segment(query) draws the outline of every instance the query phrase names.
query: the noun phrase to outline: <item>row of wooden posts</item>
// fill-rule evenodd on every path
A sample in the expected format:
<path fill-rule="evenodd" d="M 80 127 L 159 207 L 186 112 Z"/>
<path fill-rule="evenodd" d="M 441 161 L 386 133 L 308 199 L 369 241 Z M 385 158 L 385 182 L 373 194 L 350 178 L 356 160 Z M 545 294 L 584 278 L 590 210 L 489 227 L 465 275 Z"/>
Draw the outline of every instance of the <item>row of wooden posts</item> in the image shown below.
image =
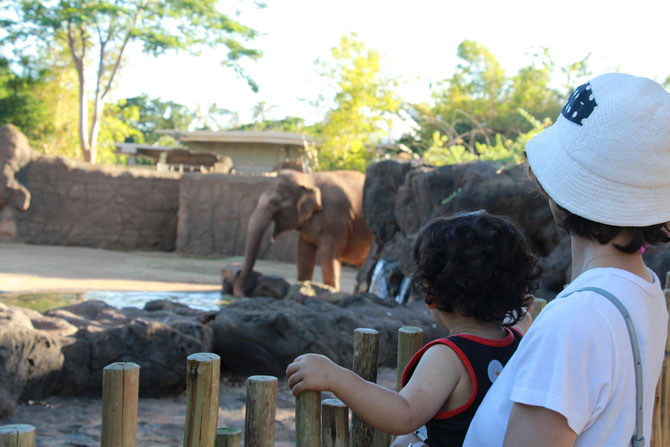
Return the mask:
<path fill-rule="evenodd" d="M 392 436 L 371 428 L 353 413 L 350 422 L 348 408 L 338 399 L 321 399 L 320 392 L 306 390 L 296 397 L 296 447 L 389 447 Z M 242 447 L 242 429 L 231 427 L 217 428 L 220 375 L 220 357 L 212 353 L 195 353 L 187 358 L 187 405 L 183 447 Z M 103 401 L 101 447 L 135 447 L 136 435 L 139 383 L 139 366 L 134 363 L 113 363 L 103 369 Z M 274 430 L 278 379 L 272 376 L 258 375 L 247 378 L 244 447 L 272 447 L 274 443 Z M 650 447 L 670 447 L 670 336 L 666 345 L 664 366 L 657 390 Z M 355 329 L 354 335 L 353 371 L 368 381 L 377 381 L 379 332 L 373 329 Z M 399 391 L 403 371 L 411 358 L 423 345 L 423 332 L 419 327 L 407 326 L 399 328 L 396 387 Z M 0 447 L 35 447 L 35 427 L 25 424 L 0 426 Z M 536 299 L 531 312 L 534 319 L 546 304 L 546 300 Z M 670 310 L 670 289 L 665 289 L 665 297 Z M 670 271 L 666 283 L 670 284 Z"/>

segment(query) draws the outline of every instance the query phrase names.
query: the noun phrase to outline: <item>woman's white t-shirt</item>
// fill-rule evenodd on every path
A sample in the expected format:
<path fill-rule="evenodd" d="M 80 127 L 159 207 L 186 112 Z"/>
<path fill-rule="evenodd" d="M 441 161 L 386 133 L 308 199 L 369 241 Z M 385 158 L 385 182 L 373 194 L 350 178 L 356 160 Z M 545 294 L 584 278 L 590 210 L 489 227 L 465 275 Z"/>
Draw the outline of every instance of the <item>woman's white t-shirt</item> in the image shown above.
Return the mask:
<path fill-rule="evenodd" d="M 487 394 L 470 426 L 464 447 L 502 446 L 512 406 L 514 402 L 550 409 L 566 417 L 569 427 L 577 434 L 576 447 L 629 446 L 635 427 L 635 376 L 631 344 L 626 325 L 620 311 L 606 298 L 594 292 L 569 293 L 584 287 L 597 287 L 608 291 L 618 298 L 630 313 L 637 333 L 641 356 L 644 384 L 644 435 L 649 445 L 655 391 L 662 366 L 668 327 L 668 316 L 664 295 L 655 274 L 651 283 L 627 271 L 611 268 L 596 268 L 583 273 L 543 310 L 522 340 L 519 347 Z"/>

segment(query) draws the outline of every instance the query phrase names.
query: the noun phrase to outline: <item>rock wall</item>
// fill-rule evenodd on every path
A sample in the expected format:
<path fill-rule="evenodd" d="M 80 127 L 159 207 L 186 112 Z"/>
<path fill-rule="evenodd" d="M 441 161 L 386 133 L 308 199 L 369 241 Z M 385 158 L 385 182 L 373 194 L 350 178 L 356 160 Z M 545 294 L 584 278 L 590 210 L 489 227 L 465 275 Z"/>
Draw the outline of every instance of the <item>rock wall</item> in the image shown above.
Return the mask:
<path fill-rule="evenodd" d="M 27 138 L 13 125 L 0 126 L 0 239 L 12 239 L 17 237 L 16 215 L 30 207 L 31 196 L 29 190 L 15 178 L 19 173 L 31 160 L 35 159 L 38 155 L 29 145 Z"/>
<path fill-rule="evenodd" d="M 181 174 L 174 172 L 158 172 L 146 169 L 98 166 L 58 157 L 43 157 L 31 149 L 24 135 L 12 125 L 0 126 L 0 239 L 47 245 L 73 245 L 128 250 L 176 250 L 193 255 L 243 256 L 247 223 L 260 194 L 271 177 L 215 174 Z M 294 263 L 297 232 L 282 233 L 272 245 L 267 231 L 259 258 Z"/>
<path fill-rule="evenodd" d="M 374 236 L 374 242 L 367 260 L 358 275 L 359 289 L 366 289 L 378 260 L 392 261 L 404 276 L 410 276 L 414 265 L 411 255 L 416 234 L 421 227 L 431 219 L 438 216 L 483 209 L 491 213 L 507 216 L 521 227 L 529 239 L 534 250 L 541 257 L 544 273 L 539 296 L 553 298 L 569 280 L 570 248 L 569 237 L 555 224 L 547 201 L 528 178 L 525 165 L 503 170 L 488 161 L 436 167 L 414 162 L 402 162 L 387 160 L 370 165 L 367 170 L 364 192 L 364 211 L 366 222 Z M 665 274 L 670 268 L 670 249 L 661 247 L 649 249 L 644 255 L 645 261 L 657 274 L 665 285 Z"/>
<path fill-rule="evenodd" d="M 39 157 L 26 166 L 18 175 L 32 193 L 32 205 L 23 213 L 16 213 L 18 225 L 18 240 L 30 243 L 52 245 L 74 245 L 117 249 L 172 250 L 195 255 L 243 256 L 247 222 L 265 185 L 270 181 L 270 177 L 228 175 L 224 174 L 186 174 L 90 165 L 85 163 L 61 158 Z M 259 258 L 294 263 L 297 232 L 282 233 L 272 245 L 269 230 L 264 239 Z"/>
<path fill-rule="evenodd" d="M 178 225 L 176 247 L 179 252 L 205 255 L 220 254 L 228 256 L 243 256 L 246 236 L 246 227 L 250 216 L 254 210 L 260 194 L 273 177 L 265 176 L 245 176 L 218 174 L 201 175 L 197 174 L 185 174 L 180 181 Z M 278 236 L 274 244 L 270 242 L 271 229 L 267 230 L 262 243 L 259 258 L 261 259 L 294 262 L 298 236 L 296 231 L 285 232 Z"/>
<path fill-rule="evenodd" d="M 120 249 L 143 249 L 174 250 L 177 230 L 177 218 L 180 174 L 128 169 L 116 167 L 92 166 L 86 163 L 61 158 L 41 157 L 34 160 L 19 173 L 18 177 L 31 193 L 32 199 L 30 206 L 25 212 L 17 215 L 19 240 L 30 243 L 52 245 L 72 245 Z"/>
<path fill-rule="evenodd" d="M 378 260 L 397 261 L 400 271 L 406 276 L 410 276 L 413 266 L 411 254 L 417 231 L 433 217 L 483 209 L 496 214 L 507 216 L 522 227 L 537 253 L 545 257 L 557 246 L 562 236 L 558 228 L 554 225 L 550 210 L 545 199 L 536 191 L 528 179 L 522 166 L 503 171 L 491 162 L 478 162 L 437 167 L 417 163 L 387 160 L 368 166 L 364 191 L 364 212 L 367 224 L 373 233 L 375 241 L 369 257 L 359 275 L 359 284 L 369 284 L 373 269 Z"/>

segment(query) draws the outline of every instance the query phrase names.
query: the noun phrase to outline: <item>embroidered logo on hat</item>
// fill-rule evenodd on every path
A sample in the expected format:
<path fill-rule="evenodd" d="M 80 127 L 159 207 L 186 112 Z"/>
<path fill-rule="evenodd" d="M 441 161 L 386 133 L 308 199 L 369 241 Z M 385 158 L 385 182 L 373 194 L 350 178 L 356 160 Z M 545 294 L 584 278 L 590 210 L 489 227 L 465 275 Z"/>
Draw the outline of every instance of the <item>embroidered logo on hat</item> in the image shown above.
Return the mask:
<path fill-rule="evenodd" d="M 576 88 L 569 98 L 561 113 L 566 119 L 579 125 L 583 125 L 585 119 L 589 117 L 597 105 L 591 88 L 591 84 L 588 82 Z"/>

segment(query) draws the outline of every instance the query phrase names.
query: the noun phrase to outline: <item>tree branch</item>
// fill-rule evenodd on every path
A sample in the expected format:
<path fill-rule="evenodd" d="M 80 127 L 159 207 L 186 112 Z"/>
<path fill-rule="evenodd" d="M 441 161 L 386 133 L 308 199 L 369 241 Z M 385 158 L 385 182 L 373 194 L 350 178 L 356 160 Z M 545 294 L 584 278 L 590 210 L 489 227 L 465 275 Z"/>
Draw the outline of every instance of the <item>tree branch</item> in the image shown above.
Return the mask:
<path fill-rule="evenodd" d="M 75 46 L 74 38 L 72 30 L 72 23 L 68 20 L 67 29 L 68 45 L 77 70 L 79 76 L 82 77 L 83 73 L 83 53 L 81 57 L 77 54 Z"/>
<path fill-rule="evenodd" d="M 118 70 L 126 47 L 130 39 L 131 34 L 140 16 L 144 10 L 145 4 L 146 6 L 146 1 L 143 1 L 139 6 L 131 22 L 131 26 L 129 26 L 118 55 L 115 62 L 111 73 L 103 93 L 102 92 L 101 98 L 103 98 L 107 95 L 110 90 L 115 76 Z M 112 25 L 110 22 L 110 38 L 112 31 Z"/>

